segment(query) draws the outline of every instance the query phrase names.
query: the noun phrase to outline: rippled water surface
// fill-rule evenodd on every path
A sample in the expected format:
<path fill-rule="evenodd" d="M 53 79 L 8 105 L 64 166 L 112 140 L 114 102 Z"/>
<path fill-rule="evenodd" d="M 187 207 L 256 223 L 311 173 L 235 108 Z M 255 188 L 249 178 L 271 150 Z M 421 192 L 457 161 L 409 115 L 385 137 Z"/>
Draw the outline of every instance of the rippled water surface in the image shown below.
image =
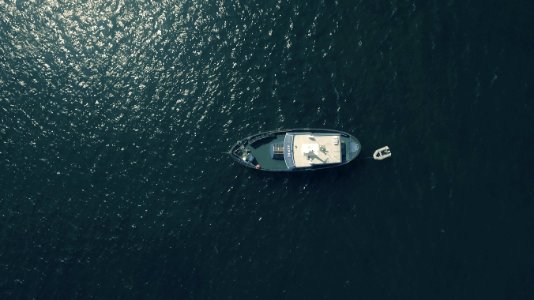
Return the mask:
<path fill-rule="evenodd" d="M 532 1 L 279 1 L 4 1 L 0 2 L 0 293 L 1 299 L 133 299 L 531 299 L 534 295 L 534 194 L 532 170 L 534 75 L 534 6 Z M 341 129 L 357 136 L 364 146 L 362 159 L 342 168 L 306 174 L 266 174 L 235 165 L 223 154 L 237 139 L 265 130 L 296 127 L 321 127 Z M 390 145 L 394 155 L 389 161 L 377 162 L 363 158 L 382 145 Z"/>

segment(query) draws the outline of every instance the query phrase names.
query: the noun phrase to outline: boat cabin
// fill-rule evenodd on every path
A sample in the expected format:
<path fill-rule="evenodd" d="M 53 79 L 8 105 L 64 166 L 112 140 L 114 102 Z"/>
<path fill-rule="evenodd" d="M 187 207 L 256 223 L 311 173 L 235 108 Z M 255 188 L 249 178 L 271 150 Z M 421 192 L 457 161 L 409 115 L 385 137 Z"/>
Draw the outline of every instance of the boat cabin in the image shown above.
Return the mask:
<path fill-rule="evenodd" d="M 284 161 L 289 169 L 296 168 L 305 168 L 317 165 L 334 164 L 338 164 L 342 162 L 342 158 L 340 138 L 340 134 L 328 133 L 315 134 L 305 133 L 286 133 L 284 140 Z"/>

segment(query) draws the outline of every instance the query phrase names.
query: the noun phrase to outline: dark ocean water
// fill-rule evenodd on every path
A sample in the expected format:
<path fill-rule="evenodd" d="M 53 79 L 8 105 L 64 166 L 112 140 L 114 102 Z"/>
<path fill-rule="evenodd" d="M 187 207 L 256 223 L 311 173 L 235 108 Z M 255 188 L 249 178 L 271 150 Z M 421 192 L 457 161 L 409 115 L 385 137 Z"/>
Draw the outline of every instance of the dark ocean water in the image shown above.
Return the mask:
<path fill-rule="evenodd" d="M 534 1 L 361 1 L 357 0 L 319 1 L 15 1 L 0 1 L 0 299 L 490 299 L 534 299 L 534 78 Z M 390 145 L 394 157 L 383 162 L 362 159 L 340 169 L 303 174 L 267 174 L 237 166 L 222 154 L 238 139 L 257 132 L 284 127 L 324 127 L 348 131 L 362 140 L 364 158 L 379 146 Z"/>

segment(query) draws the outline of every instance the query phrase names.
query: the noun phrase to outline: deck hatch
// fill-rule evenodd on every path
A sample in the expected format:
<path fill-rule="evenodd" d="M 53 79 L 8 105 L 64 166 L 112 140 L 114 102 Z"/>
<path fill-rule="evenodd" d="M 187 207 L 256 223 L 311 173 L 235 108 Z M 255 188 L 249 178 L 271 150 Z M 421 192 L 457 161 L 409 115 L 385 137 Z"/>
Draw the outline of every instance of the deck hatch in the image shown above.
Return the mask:
<path fill-rule="evenodd" d="M 274 143 L 270 145 L 270 156 L 272 159 L 283 160 L 284 158 L 284 147 L 283 143 Z"/>

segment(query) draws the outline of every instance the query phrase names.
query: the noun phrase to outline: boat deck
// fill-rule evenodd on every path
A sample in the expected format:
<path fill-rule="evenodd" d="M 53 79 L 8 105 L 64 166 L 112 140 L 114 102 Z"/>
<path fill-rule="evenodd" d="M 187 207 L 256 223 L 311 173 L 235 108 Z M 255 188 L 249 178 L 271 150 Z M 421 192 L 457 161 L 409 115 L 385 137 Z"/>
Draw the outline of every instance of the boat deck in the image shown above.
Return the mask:
<path fill-rule="evenodd" d="M 267 169 L 288 169 L 284 161 L 285 160 L 280 160 L 272 159 L 270 155 L 270 148 L 272 143 L 283 143 L 284 135 L 279 135 L 274 138 L 264 140 L 261 144 L 256 144 L 254 148 L 252 148 L 253 153 L 261 167 Z"/>

